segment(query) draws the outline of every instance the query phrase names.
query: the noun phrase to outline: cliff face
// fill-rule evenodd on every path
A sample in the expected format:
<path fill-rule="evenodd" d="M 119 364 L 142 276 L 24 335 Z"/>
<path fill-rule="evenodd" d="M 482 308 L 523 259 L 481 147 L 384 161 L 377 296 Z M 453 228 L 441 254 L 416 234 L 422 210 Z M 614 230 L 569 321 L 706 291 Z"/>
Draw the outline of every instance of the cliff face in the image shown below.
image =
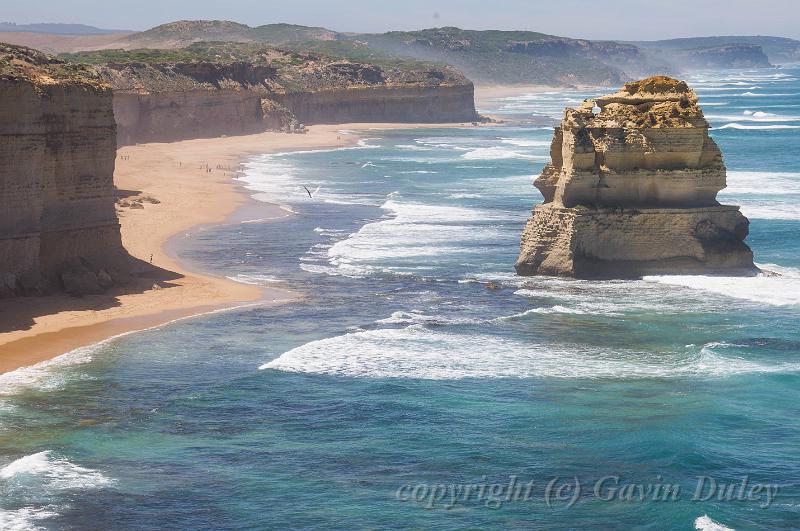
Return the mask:
<path fill-rule="evenodd" d="M 756 271 L 750 250 L 745 243 L 749 223 L 736 206 L 720 206 L 715 195 L 726 186 L 725 168 L 719 148 L 708 135 L 708 125 L 697 103 L 697 96 L 682 82 L 662 76 L 626 84 L 624 90 L 566 110 L 561 126 L 556 129 L 551 147 L 551 161 L 534 184 L 543 194 L 545 203 L 536 207 L 524 230 L 516 270 L 521 275 L 562 275 L 589 278 L 630 278 L 648 274 L 749 273 Z"/>
<path fill-rule="evenodd" d="M 458 122 L 475 120 L 477 116 L 473 105 L 474 90 L 471 83 L 461 85 L 428 87 L 422 86 L 359 86 L 348 88 L 284 94 L 275 94 L 274 99 L 292 111 L 298 120 L 305 124 L 322 124 L 356 122 L 398 122 L 421 123 Z"/>
<path fill-rule="evenodd" d="M 256 94 L 243 91 L 221 89 L 217 90 L 174 91 L 142 94 L 121 92 L 114 93 L 113 108 L 117 123 L 119 145 L 152 142 L 168 142 L 191 138 L 200 138 L 253 133 L 262 131 L 261 98 Z"/>
<path fill-rule="evenodd" d="M 261 95 L 254 88 L 275 76 L 275 69 L 240 62 L 220 64 L 206 62 L 153 64 L 134 62 L 130 63 L 113 63 L 94 67 L 99 76 L 114 88 L 113 108 L 117 126 L 117 140 L 119 145 L 149 142 L 166 142 L 184 139 L 252 133 L 262 131 Z"/>
<path fill-rule="evenodd" d="M 447 122 L 472 121 L 478 118 L 474 108 L 472 83 L 452 69 L 425 65 L 388 67 L 283 51 L 261 46 L 229 45 L 203 44 L 182 51 L 110 52 L 118 60 L 94 66 L 99 76 L 114 87 L 114 110 L 118 127 L 118 143 L 125 144 L 251 133 L 269 129 L 302 130 L 301 124 L 360 122 Z M 221 56 L 223 51 L 251 60 L 174 62 L 161 58 Z M 120 60 L 147 55 L 148 62 Z"/>
<path fill-rule="evenodd" d="M 115 131 L 111 89 L 83 69 L 55 61 L 29 49 L 0 45 L 0 142 L 0 296 L 44 292 L 62 289 L 75 293 L 99 291 L 113 283 L 112 274 L 125 267 L 127 255 L 122 247 L 114 203 L 113 173 L 116 154 Z"/>
<path fill-rule="evenodd" d="M 659 49 L 654 53 L 665 63 L 673 65 L 675 70 L 684 72 L 699 69 L 763 68 L 772 66 L 760 45 L 752 44 L 745 44 L 731 43 L 717 46 L 712 46 L 684 49 Z"/>

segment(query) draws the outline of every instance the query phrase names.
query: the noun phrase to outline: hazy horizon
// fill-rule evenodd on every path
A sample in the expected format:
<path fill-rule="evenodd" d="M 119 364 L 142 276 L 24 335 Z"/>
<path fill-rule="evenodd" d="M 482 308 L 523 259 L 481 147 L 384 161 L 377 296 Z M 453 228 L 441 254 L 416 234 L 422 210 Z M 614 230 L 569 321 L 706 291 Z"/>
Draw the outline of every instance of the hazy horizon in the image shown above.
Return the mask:
<path fill-rule="evenodd" d="M 168 22 L 185 19 L 231 20 L 252 26 L 280 22 L 312 26 L 321 26 L 340 32 L 378 32 L 448 26 L 472 29 L 526 30 L 577 38 L 623 40 L 651 40 L 720 35 L 764 35 L 800 38 L 800 17 L 792 0 L 765 0 L 757 4 L 747 0 L 673 0 L 667 4 L 658 0 L 561 0 L 557 3 L 519 0 L 498 0 L 489 5 L 478 0 L 408 0 L 399 5 L 375 7 L 375 2 L 356 0 L 334 4 L 318 0 L 273 1 L 268 5 L 250 0 L 231 0 L 223 5 L 207 0 L 176 0 L 167 4 L 150 0 L 122 0 L 111 5 L 102 0 L 68 0 L 55 5 L 48 0 L 30 0 L 4 7 L 3 20 L 20 24 L 43 23 L 85 24 L 101 28 L 139 31 Z"/>

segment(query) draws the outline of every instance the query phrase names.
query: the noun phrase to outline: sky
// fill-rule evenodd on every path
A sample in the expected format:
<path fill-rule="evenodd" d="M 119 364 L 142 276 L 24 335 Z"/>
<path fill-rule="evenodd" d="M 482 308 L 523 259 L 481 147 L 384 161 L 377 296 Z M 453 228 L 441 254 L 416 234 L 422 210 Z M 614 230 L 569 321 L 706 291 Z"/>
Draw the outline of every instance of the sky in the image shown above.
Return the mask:
<path fill-rule="evenodd" d="M 282 22 L 325 27 L 338 31 L 375 32 L 445 26 L 455 26 L 471 29 L 520 29 L 578 38 L 629 40 L 649 40 L 667 38 L 716 35 L 770 35 L 800 38 L 800 0 L 390 0 L 0 0 L 0 20 L 20 23 L 45 22 L 80 23 L 106 28 L 141 30 L 163 23 L 183 19 L 217 19 L 232 20 L 254 26 L 269 23 Z"/>

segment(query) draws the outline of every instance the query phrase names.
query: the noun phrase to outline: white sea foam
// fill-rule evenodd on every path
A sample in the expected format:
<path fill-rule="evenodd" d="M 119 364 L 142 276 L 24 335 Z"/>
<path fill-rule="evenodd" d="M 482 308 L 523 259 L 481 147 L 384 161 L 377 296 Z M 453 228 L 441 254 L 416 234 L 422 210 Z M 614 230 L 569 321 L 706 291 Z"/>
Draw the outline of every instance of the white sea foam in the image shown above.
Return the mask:
<path fill-rule="evenodd" d="M 500 140 L 502 143 L 519 147 L 536 147 L 549 148 L 552 141 L 546 140 L 522 139 L 504 138 Z"/>
<path fill-rule="evenodd" d="M 7 531 L 35 531 L 45 529 L 38 524 L 42 521 L 58 516 L 56 508 L 49 506 L 43 507 L 24 507 L 14 510 L 4 510 L 0 509 L 0 529 Z"/>
<path fill-rule="evenodd" d="M 593 379 L 698 378 L 721 378 L 744 374 L 800 371 L 799 363 L 760 363 L 736 357 L 719 355 L 714 344 L 672 352 L 661 352 L 605 349 L 587 345 L 563 343 L 551 344 L 533 344 L 485 334 L 471 333 L 459 334 L 429 329 L 417 323 L 406 328 L 360 331 L 311 342 L 286 352 L 274 360 L 262 365 L 260 369 L 366 378 L 409 378 L 434 380 L 472 378 L 572 378 Z"/>
<path fill-rule="evenodd" d="M 791 97 L 800 95 L 800 94 L 796 93 L 756 93 L 748 91 L 741 94 L 739 96 L 756 97 Z"/>
<path fill-rule="evenodd" d="M 67 383 L 68 377 L 58 369 L 91 362 L 94 353 L 116 338 L 111 338 L 101 343 L 76 349 L 52 359 L 44 361 L 34 365 L 20 368 L 0 375 L 0 395 L 8 395 L 16 393 L 23 389 L 34 387 L 40 390 L 52 390 L 60 388 Z"/>
<path fill-rule="evenodd" d="M 721 126 L 715 127 L 712 129 L 718 130 L 727 129 L 750 130 L 770 130 L 793 129 L 800 129 L 800 125 L 772 124 L 774 125 L 747 125 L 734 122 L 735 123 L 728 123 Z"/>
<path fill-rule="evenodd" d="M 253 197 L 262 202 L 275 203 L 288 212 L 296 214 L 290 204 L 305 202 L 320 202 L 350 204 L 375 204 L 369 200 L 359 195 L 352 195 L 340 193 L 327 181 L 310 182 L 302 177 L 300 169 L 292 162 L 285 159 L 289 155 L 321 153 L 342 151 L 372 149 L 380 147 L 369 143 L 369 139 L 360 139 L 356 146 L 337 148 L 287 152 L 261 155 L 250 159 L 244 164 L 245 172 L 236 179 L 244 183 L 245 188 L 254 192 Z M 304 187 L 313 190 L 311 199 Z M 365 166 L 373 163 L 367 162 Z"/>
<path fill-rule="evenodd" d="M 687 275 L 645 276 L 644 281 L 687 287 L 691 289 L 711 292 L 730 297 L 776 306 L 791 306 L 800 305 L 800 270 L 793 268 L 782 267 L 774 264 L 758 264 L 762 270 L 776 273 L 780 276 L 775 276 L 763 273 L 752 277 L 738 277 Z"/>
<path fill-rule="evenodd" d="M 50 490 L 77 489 L 83 490 L 101 487 L 112 484 L 113 480 L 96 471 L 79 466 L 65 459 L 56 457 L 49 451 L 43 451 L 38 453 L 22 457 L 4 466 L 0 471 L 0 479 L 5 481 L 29 484 L 34 482 L 39 484 L 41 488 Z"/>
<path fill-rule="evenodd" d="M 704 81 L 698 80 L 693 82 L 693 84 L 698 85 L 702 85 L 707 87 L 726 86 L 741 86 L 750 85 L 750 83 L 743 81 L 718 82 Z"/>
<path fill-rule="evenodd" d="M 722 120 L 734 122 L 737 121 L 764 122 L 793 122 L 800 121 L 800 116 L 789 115 L 785 116 L 762 111 L 746 111 L 741 115 L 724 114 L 726 115 L 707 114 L 706 118 L 710 120 Z"/>
<path fill-rule="evenodd" d="M 225 277 L 236 282 L 252 285 L 263 286 L 275 283 L 280 283 L 282 280 L 271 276 L 255 274 L 239 274 L 237 275 L 229 276 Z"/>
<path fill-rule="evenodd" d="M 462 155 L 462 158 L 469 160 L 493 160 L 512 159 L 535 160 L 546 162 L 550 160 L 549 156 L 539 155 L 535 155 L 529 152 L 512 150 L 501 147 L 484 147 L 472 150 Z"/>
<path fill-rule="evenodd" d="M 460 193 L 453 193 L 455 194 L 450 194 L 446 197 L 453 199 L 479 199 L 484 196 L 480 195 L 482 194 Z"/>
<path fill-rule="evenodd" d="M 513 287 L 518 288 L 525 284 L 530 280 L 526 277 L 522 277 L 512 272 L 490 272 L 488 273 L 475 273 L 458 280 L 458 283 L 482 283 L 493 282 L 498 283 L 505 287 Z"/>
<path fill-rule="evenodd" d="M 420 311 L 413 311 L 409 312 L 403 311 L 395 311 L 387 318 L 376 320 L 375 323 L 380 324 L 403 324 L 407 325 L 416 324 L 439 325 L 454 324 L 474 324 L 482 321 L 471 318 L 446 317 L 442 316 L 434 316 L 428 315 Z"/>
<path fill-rule="evenodd" d="M 707 515 L 704 515 L 697 518 L 694 522 L 695 529 L 699 531 L 734 531 L 733 529 L 728 527 L 713 520 Z"/>
<path fill-rule="evenodd" d="M 718 126 L 713 129 L 739 129 L 745 131 L 768 131 L 772 129 L 800 129 L 800 125 L 788 125 L 784 124 L 764 125 L 748 125 L 734 122 Z"/>
<path fill-rule="evenodd" d="M 381 206 L 389 212 L 387 219 L 366 224 L 356 232 L 330 246 L 327 252 L 327 264 L 305 264 L 300 266 L 306 271 L 357 277 L 377 273 L 411 274 L 413 267 L 427 266 L 429 260 L 455 253 L 482 253 L 480 244 L 495 241 L 501 234 L 498 228 L 490 226 L 484 222 L 517 220 L 506 214 L 471 208 L 403 202 L 390 199 Z M 401 259 L 403 266 L 392 266 L 392 262 Z M 419 258 L 423 263 L 412 262 L 414 258 Z"/>
<path fill-rule="evenodd" d="M 721 84 L 713 85 L 699 86 L 694 89 L 696 92 L 711 91 L 730 91 L 751 90 L 755 90 L 763 87 L 756 85 L 752 85 L 748 87 L 740 86 L 726 87 Z M 748 85 L 745 82 L 744 85 Z"/>
<path fill-rule="evenodd" d="M 775 200 L 764 201 L 766 200 L 742 199 L 740 202 L 742 214 L 751 219 L 799 220 L 800 220 L 800 209 L 795 201 Z"/>
<path fill-rule="evenodd" d="M 766 172 L 744 171 L 727 171 L 727 187 L 720 192 L 722 196 L 730 194 L 775 195 L 800 194 L 800 173 L 790 172 Z"/>
<path fill-rule="evenodd" d="M 582 315 L 590 312 L 588 312 L 577 308 L 573 308 L 561 305 L 555 305 L 551 307 L 543 307 L 533 308 L 520 313 L 501 317 L 491 320 L 494 322 L 498 322 L 515 321 L 533 314 L 565 314 Z M 519 292 L 524 292 L 524 290 L 519 290 Z"/>
<path fill-rule="evenodd" d="M 319 227 L 313 229 L 314 232 L 319 234 L 322 236 L 332 236 L 340 234 L 346 231 L 343 230 Z"/>
<path fill-rule="evenodd" d="M 45 501 L 59 491 L 76 491 L 81 494 L 89 490 L 111 487 L 116 481 L 107 477 L 98 471 L 79 466 L 66 459 L 55 456 L 51 451 L 43 451 L 33 454 L 24 456 L 7 464 L 0 469 L 0 487 L 8 500 L 17 505 L 24 505 L 20 508 L 0 510 L 0 528 L 7 530 L 32 530 L 41 529 L 40 524 L 45 520 L 58 516 L 60 507 Z"/>

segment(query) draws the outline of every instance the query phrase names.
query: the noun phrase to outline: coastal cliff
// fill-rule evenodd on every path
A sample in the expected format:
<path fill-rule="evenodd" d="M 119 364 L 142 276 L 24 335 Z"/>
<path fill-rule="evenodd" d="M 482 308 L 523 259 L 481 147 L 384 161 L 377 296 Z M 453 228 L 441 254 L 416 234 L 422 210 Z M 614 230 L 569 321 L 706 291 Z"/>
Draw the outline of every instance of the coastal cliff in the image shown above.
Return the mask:
<path fill-rule="evenodd" d="M 377 64 L 365 63 L 319 54 L 292 52 L 261 45 L 226 43 L 198 43 L 179 50 L 149 50 L 89 52 L 67 56 L 72 60 L 88 63 L 114 90 L 114 108 L 120 145 L 252 133 L 272 129 L 294 132 L 303 131 L 302 125 L 354 122 L 461 122 L 476 120 L 472 83 L 453 68 L 406 61 Z"/>
<path fill-rule="evenodd" d="M 30 49 L 0 44 L 0 142 L 0 297 L 43 293 L 62 290 L 76 294 L 99 292 L 113 284 L 117 272 L 126 269 L 127 254 L 122 247 L 115 209 L 113 174 L 116 154 L 115 131 L 111 89 L 88 69 L 58 61 Z"/>
<path fill-rule="evenodd" d="M 110 63 L 93 67 L 99 76 L 114 89 L 113 107 L 117 126 L 119 145 L 152 142 L 167 142 L 185 139 L 254 133 L 265 130 L 262 126 L 261 94 L 254 89 L 275 76 L 275 69 L 243 62 L 220 64 L 210 62 L 172 63 L 152 63 L 135 61 L 127 63 Z"/>
<path fill-rule="evenodd" d="M 350 88 L 280 94 L 275 95 L 274 99 L 290 109 L 299 121 L 305 124 L 327 124 L 359 122 L 437 123 L 475 121 L 477 117 L 474 108 L 474 88 L 470 82 L 451 85 L 419 86 L 355 86 Z"/>
<path fill-rule="evenodd" d="M 576 109 L 566 109 L 561 125 L 556 128 L 551 147 L 551 160 L 534 183 L 544 197 L 544 203 L 535 207 L 521 237 L 521 251 L 515 267 L 519 275 L 559 275 L 586 278 L 633 278 L 649 274 L 693 274 L 706 273 L 751 274 L 756 271 L 750 249 L 745 244 L 749 223 L 736 206 L 719 205 L 715 194 L 726 186 L 726 172 L 720 150 L 708 134 L 708 125 L 693 93 L 684 82 L 665 77 L 656 77 L 626 84 L 624 90 L 585 102 Z"/>

